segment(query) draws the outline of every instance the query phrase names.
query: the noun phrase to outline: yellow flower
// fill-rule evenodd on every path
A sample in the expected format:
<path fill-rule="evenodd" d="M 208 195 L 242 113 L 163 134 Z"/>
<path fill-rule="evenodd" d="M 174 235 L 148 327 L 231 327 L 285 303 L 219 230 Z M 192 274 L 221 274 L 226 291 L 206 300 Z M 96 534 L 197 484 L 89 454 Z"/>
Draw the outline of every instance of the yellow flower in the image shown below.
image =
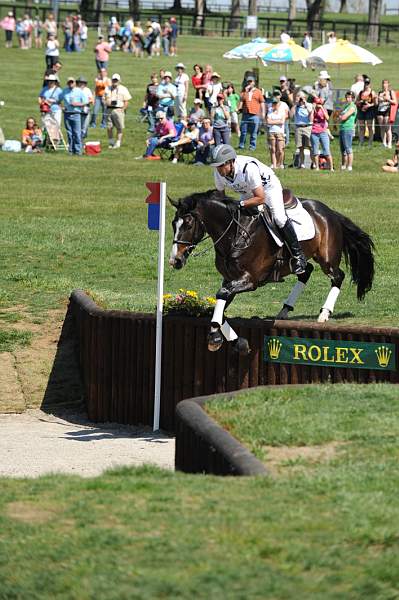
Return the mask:
<path fill-rule="evenodd" d="M 186 295 L 193 298 L 198 298 L 198 294 L 194 291 L 191 290 L 187 290 Z"/>
<path fill-rule="evenodd" d="M 216 304 L 216 299 L 212 297 L 206 297 L 205 299 L 209 304 L 214 305 Z"/>
<path fill-rule="evenodd" d="M 166 294 L 164 294 L 163 297 L 164 300 L 168 300 L 168 299 L 172 298 L 172 294 L 168 293 Z"/>

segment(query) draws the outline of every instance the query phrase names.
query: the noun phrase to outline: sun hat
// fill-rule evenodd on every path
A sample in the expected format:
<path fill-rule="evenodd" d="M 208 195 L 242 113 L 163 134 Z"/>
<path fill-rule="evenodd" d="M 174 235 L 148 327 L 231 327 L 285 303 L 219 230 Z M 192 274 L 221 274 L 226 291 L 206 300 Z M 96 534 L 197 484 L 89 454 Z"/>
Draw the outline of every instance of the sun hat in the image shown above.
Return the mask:
<path fill-rule="evenodd" d="M 68 77 L 67 79 L 67 83 L 74 81 L 72 82 L 75 82 L 76 81 L 74 77 Z"/>
<path fill-rule="evenodd" d="M 328 74 L 327 70 L 321 70 L 318 77 L 320 79 L 330 79 L 330 75 Z"/>
<path fill-rule="evenodd" d="M 112 80 L 116 80 L 120 81 L 121 80 L 121 76 L 117 73 L 114 73 L 111 78 Z"/>
<path fill-rule="evenodd" d="M 165 71 L 164 75 L 164 79 L 166 77 L 168 77 L 172 79 L 172 75 L 170 71 Z"/>
<path fill-rule="evenodd" d="M 167 114 L 163 111 L 159 110 L 158 112 L 157 110 L 155 117 L 158 119 L 164 118 L 166 115 Z"/>
<path fill-rule="evenodd" d="M 199 98 L 195 98 L 194 100 L 194 104 L 201 104 L 204 102 Z"/>
<path fill-rule="evenodd" d="M 219 78 L 220 80 L 220 75 L 216 72 L 213 72 L 212 77 L 213 78 Z"/>
<path fill-rule="evenodd" d="M 76 81 L 78 83 L 87 83 L 87 78 L 82 75 L 80 75 Z"/>
<path fill-rule="evenodd" d="M 181 68 L 184 69 L 186 68 L 184 64 L 180 62 L 177 65 L 176 63 L 175 69 Z"/>

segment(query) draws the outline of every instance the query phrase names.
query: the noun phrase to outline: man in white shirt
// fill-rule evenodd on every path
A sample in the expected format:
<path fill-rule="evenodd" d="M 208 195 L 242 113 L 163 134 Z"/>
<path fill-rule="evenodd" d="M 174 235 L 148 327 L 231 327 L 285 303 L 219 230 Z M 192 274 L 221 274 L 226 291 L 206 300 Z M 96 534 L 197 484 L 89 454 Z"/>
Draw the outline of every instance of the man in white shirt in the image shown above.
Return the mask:
<path fill-rule="evenodd" d="M 182 63 L 178 63 L 175 68 L 177 73 L 175 80 L 176 92 L 175 107 L 176 117 L 179 119 L 185 119 L 187 116 L 187 102 L 188 92 L 189 78 L 185 70 L 185 65 Z"/>
<path fill-rule="evenodd" d="M 351 86 L 350 90 L 354 93 L 355 100 L 356 100 L 358 96 L 364 89 L 364 76 L 361 74 L 357 74 L 355 77 L 355 83 Z"/>
<path fill-rule="evenodd" d="M 116 73 L 112 75 L 111 82 L 111 86 L 106 89 L 104 95 L 104 102 L 107 109 L 107 129 L 109 141 L 109 148 L 114 149 L 120 148 L 122 140 L 123 132 L 125 125 L 125 112 L 132 97 L 130 93 L 126 87 L 120 84 L 121 78 L 119 74 Z M 115 144 L 113 140 L 113 130 L 115 126 L 117 134 L 117 139 Z"/>
<path fill-rule="evenodd" d="M 289 250 L 293 260 L 292 272 L 297 275 L 304 273 L 306 266 L 306 258 L 299 243 L 294 229 L 291 222 L 287 217 L 284 206 L 282 186 L 274 171 L 255 158 L 247 156 L 238 156 L 232 146 L 225 144 L 221 144 L 214 149 L 211 165 L 215 168 L 214 176 L 216 189 L 224 196 L 224 188 L 229 188 L 240 194 L 240 200 L 239 204 L 241 208 L 249 208 L 266 204 L 270 209 L 273 220 Z"/>

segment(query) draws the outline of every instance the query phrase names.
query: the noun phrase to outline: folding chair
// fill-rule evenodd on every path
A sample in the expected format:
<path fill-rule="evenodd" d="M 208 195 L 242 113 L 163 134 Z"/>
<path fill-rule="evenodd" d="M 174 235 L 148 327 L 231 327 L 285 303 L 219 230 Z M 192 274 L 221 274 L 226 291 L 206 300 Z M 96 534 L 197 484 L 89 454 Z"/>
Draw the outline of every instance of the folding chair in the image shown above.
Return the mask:
<path fill-rule="evenodd" d="M 178 141 L 184 129 L 184 123 L 180 122 L 175 123 L 175 127 L 177 135 L 174 137 L 169 139 L 168 144 L 162 147 L 156 148 L 156 152 L 158 152 L 162 160 L 171 160 L 173 152 L 173 148 L 170 148 L 170 143 Z"/>
<path fill-rule="evenodd" d="M 42 116 L 42 121 L 44 132 L 44 140 L 43 145 L 45 149 L 51 150 L 58 151 L 58 150 L 67 151 L 67 145 L 63 136 L 61 128 L 56 120 L 51 113 L 47 113 Z"/>

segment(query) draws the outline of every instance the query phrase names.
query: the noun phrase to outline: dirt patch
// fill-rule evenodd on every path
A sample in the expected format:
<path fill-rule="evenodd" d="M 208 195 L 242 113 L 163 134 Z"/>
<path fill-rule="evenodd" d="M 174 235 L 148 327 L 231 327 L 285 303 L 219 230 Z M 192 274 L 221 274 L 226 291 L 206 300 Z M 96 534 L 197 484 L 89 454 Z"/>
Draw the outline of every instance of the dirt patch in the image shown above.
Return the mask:
<path fill-rule="evenodd" d="M 43 524 L 51 520 L 57 516 L 60 510 L 55 508 L 48 508 L 40 507 L 30 502 L 15 501 L 8 504 L 6 508 L 6 513 L 8 517 L 24 523 L 35 524 Z"/>
<path fill-rule="evenodd" d="M 335 458 L 340 450 L 347 446 L 347 443 L 334 441 L 324 445 L 292 447 L 286 446 L 275 447 L 273 446 L 262 446 L 267 453 L 265 463 L 269 471 L 273 475 L 279 475 L 286 471 L 287 467 L 303 468 L 308 464 L 315 464 L 328 462 Z"/>
<path fill-rule="evenodd" d="M 16 363 L 14 355 L 11 353 L 2 352 L 4 353 L 0 353 L 0 411 L 4 413 L 15 412 L 22 412 L 25 408 L 25 402 L 16 367 Z"/>
<path fill-rule="evenodd" d="M 20 412 L 25 409 L 61 405 L 75 405 L 81 403 L 82 393 L 81 386 L 75 354 L 75 344 L 72 328 L 71 317 L 65 315 L 65 310 L 49 311 L 45 320 L 40 324 L 34 323 L 25 313 L 21 320 L 8 326 L 12 328 L 32 332 L 32 341 L 28 347 L 20 348 L 11 353 L 2 353 L 4 363 L 3 376 L 8 382 L 9 392 L 5 392 L 3 387 L 0 388 L 0 413 L 9 412 Z M 7 324 L 2 322 L 2 327 L 7 328 Z M 18 386 L 12 386 L 12 382 L 17 382 Z"/>

